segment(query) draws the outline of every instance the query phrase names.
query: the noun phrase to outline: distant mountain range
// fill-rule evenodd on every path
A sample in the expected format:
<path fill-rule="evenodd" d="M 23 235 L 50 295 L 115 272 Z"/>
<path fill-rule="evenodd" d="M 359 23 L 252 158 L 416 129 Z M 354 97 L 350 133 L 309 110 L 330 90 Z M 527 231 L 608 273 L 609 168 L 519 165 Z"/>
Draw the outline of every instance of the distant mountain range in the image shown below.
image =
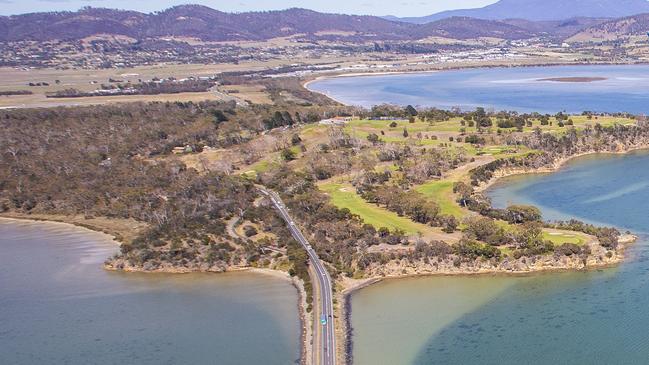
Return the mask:
<path fill-rule="evenodd" d="M 34 13 L 0 18 L 0 41 L 68 39 L 80 39 L 97 34 L 122 35 L 138 39 L 169 36 L 197 38 L 208 41 L 266 40 L 272 38 L 297 35 L 340 37 L 361 41 L 374 40 L 412 40 L 435 36 L 462 39 L 482 37 L 494 37 L 508 39 L 521 39 L 535 36 L 533 32 L 507 23 L 469 18 L 452 18 L 422 25 L 391 21 L 379 17 L 332 14 L 326 14 L 304 9 L 291 9 L 280 11 L 236 13 L 227 13 L 197 5 L 182 5 L 152 14 L 108 9 L 86 8 L 76 12 Z"/>
<path fill-rule="evenodd" d="M 324 14 L 302 9 L 291 9 L 283 11 L 238 13 L 226 13 L 203 6 L 195 5 L 182 5 L 152 14 L 109 9 L 85 8 L 77 12 L 33 13 L 0 18 L 0 40 L 27 40 L 78 39 L 97 34 L 117 34 L 139 39 L 149 37 L 176 36 L 200 38 L 209 41 L 260 40 L 303 33 L 315 33 L 328 29 L 349 32 L 376 33 L 385 38 L 404 38 L 417 26 L 389 21 L 377 17 Z"/>
<path fill-rule="evenodd" d="M 184 37 L 201 39 L 205 41 L 257 41 L 280 37 L 297 36 L 312 39 L 343 40 L 355 42 L 380 41 L 418 40 L 433 37 L 440 37 L 463 40 L 484 37 L 512 40 L 525 39 L 543 36 L 563 39 L 586 32 L 608 32 L 608 36 L 617 35 L 624 31 L 641 32 L 647 30 L 648 23 L 641 17 L 627 19 L 626 23 L 618 24 L 590 8 L 588 15 L 600 17 L 577 17 L 569 19 L 536 21 L 524 19 L 522 9 L 530 9 L 527 5 L 510 9 L 513 15 L 503 20 L 485 19 L 463 16 L 453 16 L 421 24 L 388 20 L 380 17 L 333 14 L 326 14 L 304 9 L 293 9 L 265 12 L 227 13 L 197 5 L 182 5 L 151 14 L 109 9 L 85 8 L 76 12 L 31 13 L 0 18 L 0 41 L 44 40 L 76 40 L 99 34 L 120 35 L 140 40 L 149 38 Z M 502 0 L 493 6 L 510 3 L 540 6 L 537 0 Z M 575 0 L 570 3 L 593 4 L 610 4 L 611 0 Z M 646 0 L 615 0 L 620 4 L 647 4 Z M 544 0 L 543 4 L 562 4 L 567 0 Z M 546 17 L 547 13 L 538 17 Z M 572 14 L 566 10 L 565 14 Z"/>
<path fill-rule="evenodd" d="M 469 17 L 494 20 L 515 19 L 522 19 L 536 21 L 552 21 L 576 18 L 617 18 L 645 13 L 649 13 L 649 1 L 645 0 L 501 0 L 496 3 L 482 8 L 446 11 L 423 17 L 413 17 L 399 18 L 391 16 L 385 17 L 390 20 L 395 20 L 419 24 L 423 24 L 451 17 Z"/>

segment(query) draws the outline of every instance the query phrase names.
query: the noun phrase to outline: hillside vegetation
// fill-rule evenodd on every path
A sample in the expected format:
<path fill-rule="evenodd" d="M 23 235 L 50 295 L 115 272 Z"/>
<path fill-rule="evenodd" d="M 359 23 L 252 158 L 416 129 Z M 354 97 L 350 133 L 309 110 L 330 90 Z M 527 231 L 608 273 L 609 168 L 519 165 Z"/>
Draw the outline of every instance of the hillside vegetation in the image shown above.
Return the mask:
<path fill-rule="evenodd" d="M 94 216 L 135 220 L 146 223 L 149 228 L 136 237 L 123 243 L 121 253 L 107 262 L 111 268 L 154 271 L 228 270 L 243 267 L 267 267 L 288 271 L 306 280 L 306 258 L 266 199 L 262 198 L 255 185 L 263 185 L 280 193 L 322 259 L 327 262 L 334 276 L 367 277 L 404 264 L 423 265 L 430 270 L 530 270 L 537 260 L 546 260 L 550 266 L 566 268 L 585 264 L 602 264 L 618 258 L 616 230 L 591 226 L 578 222 L 544 222 L 538 209 L 522 205 L 495 210 L 477 188 L 503 169 L 536 169 L 550 166 L 558 159 L 585 152 L 622 150 L 647 145 L 649 127 L 630 116 L 584 114 L 579 116 L 506 113 L 487 113 L 482 107 L 471 113 L 381 105 L 370 110 L 338 106 L 297 105 L 284 101 L 274 106 L 237 106 L 232 103 L 143 103 L 77 108 L 7 110 L 0 112 L 0 144 L 5 145 L 0 162 L 0 210 L 7 213 Z M 343 126 L 317 122 L 324 112 L 349 116 Z"/>
<path fill-rule="evenodd" d="M 465 16 L 455 16 L 440 18 L 425 24 L 418 24 L 388 20 L 378 17 L 320 13 L 309 10 L 295 8 L 281 11 L 228 13 L 197 5 L 182 5 L 151 14 L 109 9 L 85 8 L 77 12 L 33 13 L 0 18 L 0 41 L 19 41 L 76 40 L 99 34 L 119 35 L 142 41 L 166 37 L 186 37 L 209 41 L 259 41 L 282 37 L 298 36 L 313 39 L 333 40 L 338 39 L 360 43 L 379 40 L 417 40 L 432 37 L 442 37 L 456 39 L 497 38 L 511 40 L 526 39 L 559 32 L 565 34 L 565 25 L 561 23 L 518 24 L 510 21 L 488 20 Z M 577 22 L 568 27 L 576 32 L 591 23 L 586 22 Z M 137 47 L 144 47 L 147 43 L 139 43 Z"/>

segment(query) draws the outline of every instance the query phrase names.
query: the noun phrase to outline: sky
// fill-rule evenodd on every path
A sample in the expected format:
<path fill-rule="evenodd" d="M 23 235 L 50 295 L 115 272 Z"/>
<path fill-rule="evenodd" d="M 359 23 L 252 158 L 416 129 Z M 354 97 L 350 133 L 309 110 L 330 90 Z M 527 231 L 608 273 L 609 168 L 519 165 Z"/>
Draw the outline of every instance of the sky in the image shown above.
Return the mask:
<path fill-rule="evenodd" d="M 175 5 L 191 3 L 205 5 L 218 10 L 230 12 L 237 12 L 261 10 L 277 10 L 295 7 L 306 8 L 323 12 L 371 15 L 421 16 L 433 14 L 444 10 L 481 7 L 496 2 L 496 0 L 301 0 L 186 0 L 182 1 L 176 0 L 0 0 L 0 15 L 12 15 L 33 12 L 75 10 L 85 6 L 115 8 L 151 12 L 165 9 Z"/>

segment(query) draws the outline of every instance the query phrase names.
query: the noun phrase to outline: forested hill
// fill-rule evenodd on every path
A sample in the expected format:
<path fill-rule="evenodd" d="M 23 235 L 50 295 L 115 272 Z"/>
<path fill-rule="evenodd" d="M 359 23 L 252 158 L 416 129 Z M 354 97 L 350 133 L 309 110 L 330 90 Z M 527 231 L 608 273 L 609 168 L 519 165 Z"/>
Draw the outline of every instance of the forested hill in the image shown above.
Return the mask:
<path fill-rule="evenodd" d="M 563 39 L 585 32 L 616 36 L 646 32 L 646 14 L 618 19 L 611 19 L 620 11 L 611 11 L 597 18 L 587 17 L 578 17 L 565 20 L 545 21 L 525 20 L 524 14 L 517 13 L 512 9 L 511 16 L 502 20 L 491 19 L 478 13 L 470 17 L 461 12 L 453 12 L 441 17 L 437 16 L 412 19 L 390 20 L 379 17 L 321 13 L 309 10 L 296 8 L 278 11 L 260 12 L 228 13 L 198 5 L 181 5 L 159 12 L 147 14 L 141 12 L 87 7 L 76 12 L 34 13 L 0 17 L 0 42 L 19 41 L 79 40 L 96 35 L 111 35 L 128 37 L 137 40 L 166 38 L 171 37 L 200 39 L 206 41 L 261 41 L 281 37 L 292 37 L 311 40 L 338 40 L 361 43 L 370 41 L 409 41 L 437 37 L 456 39 L 496 38 L 510 40 L 528 39 L 538 37 L 551 37 Z M 598 2 L 599 6 L 606 8 L 611 6 Z M 580 13 L 567 10 L 566 15 Z M 592 12 L 587 15 L 596 15 L 601 13 Z M 649 3 L 644 0 L 632 0 Z M 583 0 L 589 2 L 597 0 Z"/>
<path fill-rule="evenodd" d="M 636 36 L 640 36 L 645 37 L 649 31 L 649 14 L 640 14 L 634 16 L 612 20 L 589 27 L 574 35 L 571 40 L 576 41 L 602 41 L 619 39 L 623 37 Z"/>
<path fill-rule="evenodd" d="M 293 9 L 265 12 L 227 13 L 197 5 L 182 5 L 152 14 L 109 9 L 85 8 L 77 12 L 33 13 L 0 18 L 0 41 L 10 41 L 31 40 L 40 41 L 58 39 L 66 40 L 79 39 L 98 34 L 122 35 L 136 39 L 166 37 L 172 36 L 197 38 L 208 41 L 264 40 L 279 37 L 302 35 L 345 38 L 354 41 L 389 40 L 414 40 L 434 36 L 462 39 L 481 37 L 490 37 L 506 39 L 520 39 L 534 37 L 537 33 L 508 23 L 468 18 L 451 18 L 438 22 L 422 25 L 387 20 L 379 17 L 319 13 L 304 9 Z"/>

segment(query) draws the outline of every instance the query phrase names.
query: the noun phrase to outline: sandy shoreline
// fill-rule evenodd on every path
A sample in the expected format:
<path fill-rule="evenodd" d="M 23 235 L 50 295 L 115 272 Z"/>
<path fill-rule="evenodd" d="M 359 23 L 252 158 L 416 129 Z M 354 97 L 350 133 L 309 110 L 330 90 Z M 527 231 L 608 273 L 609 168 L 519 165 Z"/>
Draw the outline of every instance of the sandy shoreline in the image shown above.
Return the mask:
<path fill-rule="evenodd" d="M 48 225 L 53 226 L 57 226 L 61 227 L 72 228 L 86 233 L 90 232 L 93 233 L 97 233 L 105 235 L 106 240 L 117 245 L 121 244 L 117 237 L 110 233 L 100 229 L 95 229 L 88 226 L 81 225 L 55 220 L 42 219 L 34 218 L 24 218 L 16 216 L 10 215 L 0 214 L 0 221 L 20 223 L 36 223 Z"/>
<path fill-rule="evenodd" d="M 61 223 L 83 228 L 107 234 L 113 237 L 114 240 L 119 243 L 130 242 L 144 230 L 149 226 L 145 223 L 139 222 L 132 219 L 118 219 L 102 217 L 86 217 L 82 215 L 68 215 L 46 214 L 29 214 L 14 212 L 5 212 L 0 214 L 0 218 L 34 221 Z"/>

